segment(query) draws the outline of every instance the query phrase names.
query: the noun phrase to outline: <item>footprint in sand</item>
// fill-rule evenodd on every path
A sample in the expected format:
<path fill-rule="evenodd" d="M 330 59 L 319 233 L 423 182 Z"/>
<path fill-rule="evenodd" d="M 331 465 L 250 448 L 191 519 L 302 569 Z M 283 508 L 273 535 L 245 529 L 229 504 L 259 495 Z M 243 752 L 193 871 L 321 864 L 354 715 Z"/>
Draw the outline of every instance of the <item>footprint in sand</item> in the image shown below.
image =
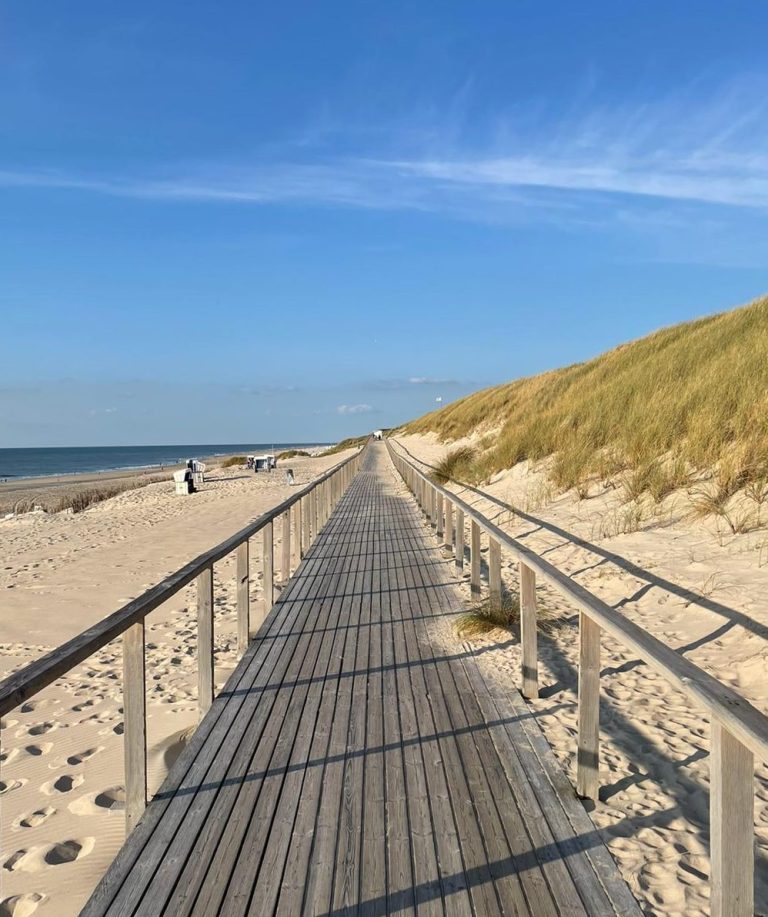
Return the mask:
<path fill-rule="evenodd" d="M 98 746 L 67 757 L 67 764 L 71 766 L 76 766 L 88 760 L 100 752 L 104 750 L 104 746 Z"/>
<path fill-rule="evenodd" d="M 68 807 L 69 811 L 78 816 L 90 816 L 106 810 L 111 811 L 122 811 L 125 807 L 125 789 L 121 786 L 114 786 L 95 793 L 91 793 L 74 800 Z"/>
<path fill-rule="evenodd" d="M 69 792 L 83 784 L 85 778 L 81 775 L 63 775 L 54 780 L 43 784 L 40 788 L 43 793 L 50 796 L 59 793 L 63 794 Z"/>
<path fill-rule="evenodd" d="M 18 748 L 14 748 L 0 753 L 0 764 L 8 764 L 15 758 L 19 755 L 20 751 Z"/>
<path fill-rule="evenodd" d="M 32 744 L 25 747 L 24 750 L 29 756 L 37 757 L 45 755 L 49 753 L 53 747 L 53 743 L 41 743 L 37 744 Z"/>
<path fill-rule="evenodd" d="M 26 733 L 31 736 L 39 736 L 47 733 L 57 728 L 56 724 L 48 722 L 44 722 L 32 727 Z"/>
<path fill-rule="evenodd" d="M 44 869 L 46 865 L 55 866 L 81 859 L 89 854 L 95 846 L 95 838 L 90 837 L 75 839 L 70 839 L 49 845 L 39 846 L 18 850 L 7 860 L 3 864 L 4 869 L 14 872 L 18 871 L 34 873 Z"/>
<path fill-rule="evenodd" d="M 49 818 L 56 813 L 56 809 L 50 806 L 47 806 L 17 820 L 16 825 L 25 828 L 36 827 L 44 822 Z"/>
<path fill-rule="evenodd" d="M 95 845 L 95 838 L 91 837 L 72 839 L 64 841 L 51 845 L 45 852 L 43 856 L 45 863 L 55 866 L 81 859 L 89 854 L 93 849 Z"/>
<path fill-rule="evenodd" d="M 35 912 L 40 904 L 46 899 L 45 895 L 38 893 L 27 893 L 29 894 L 16 895 L 3 899 L 0 903 L 0 917 L 31 917 Z"/>
<path fill-rule="evenodd" d="M 20 780 L 12 780 L 0 781 L 0 795 L 3 795 L 21 787 L 28 782 L 25 778 Z"/>
<path fill-rule="evenodd" d="M 40 699 L 38 700 L 25 702 L 20 708 L 20 713 L 29 713 L 49 705 L 50 701 L 49 699 Z"/>

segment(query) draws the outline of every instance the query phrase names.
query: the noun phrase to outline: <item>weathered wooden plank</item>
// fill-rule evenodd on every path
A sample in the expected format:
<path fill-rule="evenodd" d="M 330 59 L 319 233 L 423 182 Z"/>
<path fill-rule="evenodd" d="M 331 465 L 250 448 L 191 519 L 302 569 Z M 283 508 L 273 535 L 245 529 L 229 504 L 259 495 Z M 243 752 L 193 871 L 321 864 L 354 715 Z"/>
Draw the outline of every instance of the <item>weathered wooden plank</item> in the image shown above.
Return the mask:
<path fill-rule="evenodd" d="M 712 750 L 710 760 L 710 826 L 712 873 L 711 880 L 711 917 L 751 917 L 754 913 L 754 762 L 753 753 L 718 723 L 712 723 Z"/>
<path fill-rule="evenodd" d="M 272 608 L 274 603 L 274 549 L 273 526 L 271 522 L 263 529 L 263 541 L 262 568 L 263 578 L 262 583 L 264 600 L 263 615 L 262 620 L 268 615 Z"/>
<path fill-rule="evenodd" d="M 198 636 L 197 658 L 198 670 L 198 706 L 201 719 L 208 711 L 212 703 L 214 692 L 214 630 L 213 609 L 214 605 L 213 588 L 213 567 L 209 566 L 199 576 L 197 582 L 197 614 Z"/>
<path fill-rule="evenodd" d="M 281 565 L 281 579 L 284 586 L 288 581 L 291 574 L 291 523 L 290 512 L 286 511 L 282 518 L 281 547 L 282 562 Z"/>
<path fill-rule="evenodd" d="M 501 547 L 497 539 L 489 538 L 489 594 L 491 607 L 497 608 L 501 608 L 502 600 L 501 557 Z"/>
<path fill-rule="evenodd" d="M 144 813 L 147 799 L 147 756 L 145 653 L 145 621 L 140 621 L 125 631 L 122 638 L 123 660 L 124 753 L 126 792 L 126 831 L 129 835 Z"/>
<path fill-rule="evenodd" d="M 580 642 L 578 696 L 577 792 L 579 796 L 596 800 L 599 792 L 599 690 L 600 668 L 600 627 L 585 614 L 581 612 L 579 636 Z"/>
<path fill-rule="evenodd" d="M 463 571 L 465 555 L 465 523 L 463 510 L 457 507 L 456 510 L 455 535 L 455 563 L 457 570 Z"/>
<path fill-rule="evenodd" d="M 481 555 L 480 526 L 472 519 L 470 526 L 470 582 L 471 596 L 474 601 L 479 601 L 481 594 Z"/>
<path fill-rule="evenodd" d="M 249 541 L 245 540 L 238 548 L 236 554 L 237 609 L 238 652 L 241 657 L 248 648 L 250 638 L 250 583 L 249 560 Z"/>
<path fill-rule="evenodd" d="M 522 694 L 528 698 L 538 698 L 538 656 L 537 623 L 536 583 L 534 571 L 521 562 L 519 566 L 520 592 L 520 617 L 522 672 Z"/>

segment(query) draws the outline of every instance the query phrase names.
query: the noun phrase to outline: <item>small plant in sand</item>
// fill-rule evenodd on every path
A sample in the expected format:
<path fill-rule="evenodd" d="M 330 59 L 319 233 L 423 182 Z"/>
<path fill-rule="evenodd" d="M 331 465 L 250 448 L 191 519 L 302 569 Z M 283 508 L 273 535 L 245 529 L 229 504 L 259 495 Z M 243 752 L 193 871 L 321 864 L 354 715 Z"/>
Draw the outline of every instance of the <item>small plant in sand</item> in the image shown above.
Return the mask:
<path fill-rule="evenodd" d="M 469 611 L 459 616 L 455 623 L 455 631 L 458 637 L 463 639 L 486 635 L 498 630 L 508 632 L 512 626 L 519 621 L 520 610 L 518 597 L 504 596 L 500 605 L 487 599 L 477 604 Z"/>

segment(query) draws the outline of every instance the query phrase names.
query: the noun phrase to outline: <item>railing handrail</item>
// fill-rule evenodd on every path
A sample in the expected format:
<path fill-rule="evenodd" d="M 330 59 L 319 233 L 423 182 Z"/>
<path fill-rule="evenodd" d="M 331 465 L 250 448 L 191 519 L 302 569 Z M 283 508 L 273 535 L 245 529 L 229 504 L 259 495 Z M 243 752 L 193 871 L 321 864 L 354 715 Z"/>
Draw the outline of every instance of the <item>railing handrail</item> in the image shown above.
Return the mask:
<path fill-rule="evenodd" d="M 498 526 L 455 494 L 437 483 L 405 456 L 394 450 L 388 438 L 387 445 L 389 452 L 410 467 L 415 474 L 458 507 L 488 535 L 500 543 L 528 567 L 536 572 L 597 624 L 635 652 L 647 663 L 663 674 L 679 688 L 695 700 L 716 720 L 763 760 L 768 762 L 768 718 L 741 695 L 662 642 L 639 625 L 625 617 Z"/>
<path fill-rule="evenodd" d="M 199 576 L 205 569 L 232 552 L 271 522 L 275 520 L 359 455 L 359 451 L 339 462 L 318 478 L 222 542 L 192 560 L 157 584 L 92 626 L 6 678 L 0 682 L 0 717 L 11 711 L 129 629 Z"/>

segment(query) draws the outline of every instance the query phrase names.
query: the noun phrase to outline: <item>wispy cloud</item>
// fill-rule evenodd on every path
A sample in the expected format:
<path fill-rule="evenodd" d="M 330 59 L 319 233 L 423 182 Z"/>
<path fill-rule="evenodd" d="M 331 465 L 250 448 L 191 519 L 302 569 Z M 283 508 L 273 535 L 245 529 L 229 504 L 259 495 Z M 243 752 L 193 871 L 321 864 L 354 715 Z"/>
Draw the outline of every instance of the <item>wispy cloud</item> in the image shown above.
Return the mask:
<path fill-rule="evenodd" d="M 370 404 L 361 403 L 359 404 L 350 404 L 352 405 L 344 404 L 338 405 L 336 409 L 337 413 L 341 415 L 354 415 L 374 412 L 374 408 Z"/>
<path fill-rule="evenodd" d="M 378 209 L 414 209 L 472 216 L 533 211 L 540 216 L 566 206 L 577 212 L 584 196 L 615 196 L 768 209 L 768 82 L 764 76 L 752 76 L 704 97 L 696 86 L 667 99 L 612 109 L 584 107 L 564 118 L 538 116 L 519 123 L 500 117 L 494 141 L 481 150 L 468 138 L 458 136 L 454 125 L 443 139 L 431 134 L 421 155 L 377 156 L 364 148 L 354 157 L 329 157 L 327 149 L 307 162 L 274 161 L 247 166 L 222 163 L 191 167 L 168 167 L 151 176 L 78 175 L 55 171 L 0 170 L 0 185 L 8 187 L 51 188 L 163 200 L 253 204 L 290 203 Z"/>
<path fill-rule="evenodd" d="M 453 385 L 458 384 L 457 380 L 446 378 L 422 377 L 413 376 L 409 378 L 408 382 L 412 385 Z"/>

